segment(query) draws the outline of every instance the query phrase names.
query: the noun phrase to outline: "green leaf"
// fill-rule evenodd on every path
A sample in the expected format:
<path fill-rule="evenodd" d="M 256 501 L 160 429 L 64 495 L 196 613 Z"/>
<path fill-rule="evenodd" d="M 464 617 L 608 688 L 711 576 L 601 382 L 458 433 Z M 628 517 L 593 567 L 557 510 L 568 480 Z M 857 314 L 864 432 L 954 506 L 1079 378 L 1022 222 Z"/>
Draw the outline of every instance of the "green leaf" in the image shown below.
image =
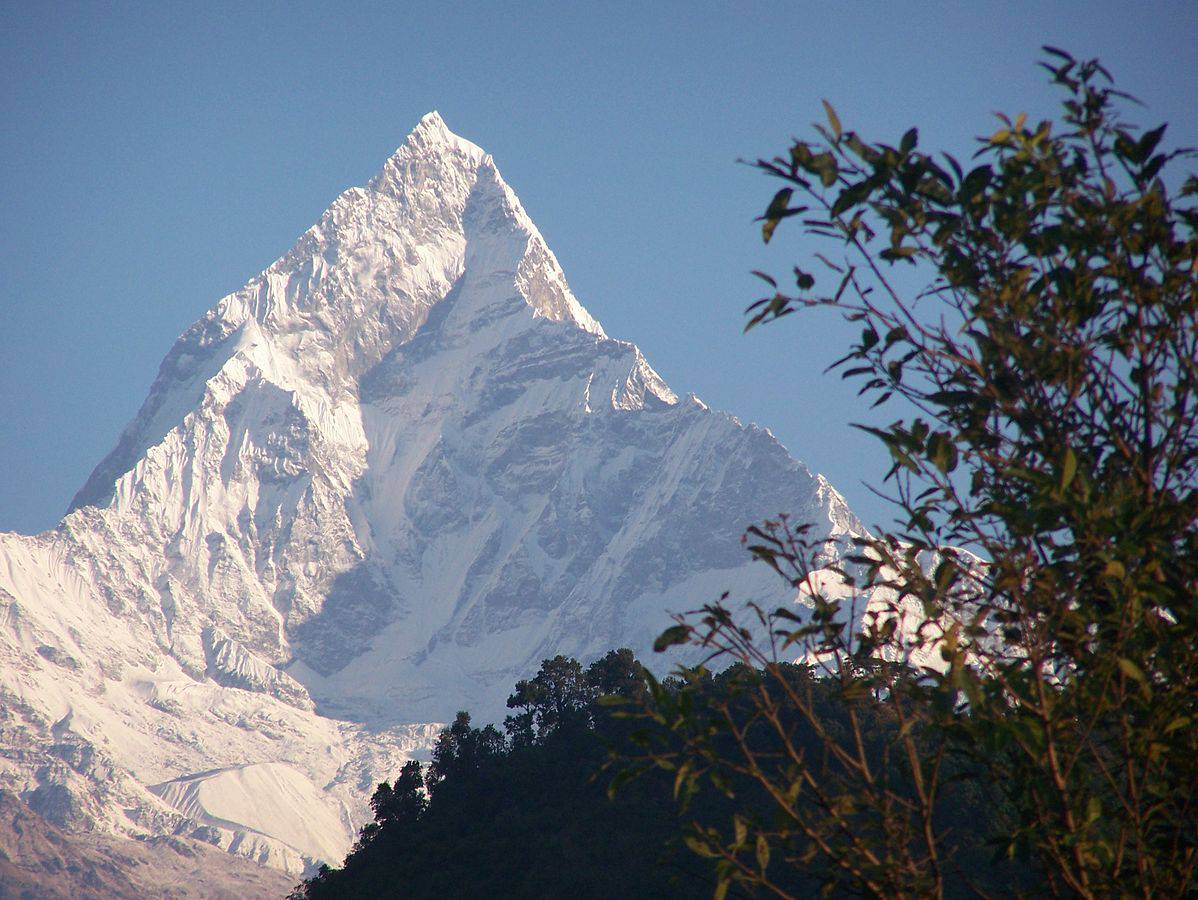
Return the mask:
<path fill-rule="evenodd" d="M 917 248 L 910 246 L 900 246 L 882 250 L 879 255 L 883 259 L 889 261 L 897 261 L 902 259 L 906 259 L 910 260 L 917 252 Z"/>
<path fill-rule="evenodd" d="M 745 843 L 747 836 L 747 826 L 743 818 L 736 814 L 733 819 L 735 842 L 738 847 Z"/>
<path fill-rule="evenodd" d="M 622 787 L 636 778 L 638 773 L 629 769 L 623 769 L 615 774 L 612 779 L 607 788 L 607 795 L 609 799 L 614 799 Z"/>
<path fill-rule="evenodd" d="M 769 863 L 770 857 L 770 849 L 768 843 L 763 835 L 758 835 L 756 841 L 756 857 L 759 868 L 764 872 Z"/>
<path fill-rule="evenodd" d="M 1141 172 L 1139 177 L 1144 181 L 1149 181 L 1157 175 L 1167 160 L 1167 157 L 1163 154 L 1158 154 L 1147 163 Z"/>
<path fill-rule="evenodd" d="M 1121 657 L 1118 660 L 1119 668 L 1130 678 L 1142 684 L 1147 684 L 1148 680 L 1144 672 L 1135 663 L 1128 659 Z"/>
<path fill-rule="evenodd" d="M 726 878 L 722 878 L 717 883 L 713 893 L 713 900 L 725 900 L 731 881 Z"/>
<path fill-rule="evenodd" d="M 957 467 L 958 456 L 956 443 L 952 442 L 947 431 L 937 431 L 926 444 L 932 460 L 932 464 L 946 475 Z"/>
<path fill-rule="evenodd" d="M 685 625 L 676 625 L 667 629 L 655 639 L 653 647 L 655 652 L 662 652 L 672 646 L 686 642 L 690 633 L 690 628 Z"/>
<path fill-rule="evenodd" d="M 867 179 L 847 187 L 843 189 L 830 209 L 830 213 L 833 217 L 838 216 L 869 197 L 873 189 L 871 182 Z"/>
<path fill-rule="evenodd" d="M 825 99 L 822 101 L 827 117 L 830 126 L 834 136 L 838 141 L 842 133 L 842 129 L 840 121 L 834 109 L 828 101 Z"/>
<path fill-rule="evenodd" d="M 762 218 L 763 222 L 762 229 L 763 241 L 768 244 L 778 224 L 785 215 L 793 192 L 793 188 L 783 188 L 776 193 Z"/>
<path fill-rule="evenodd" d="M 961 182 L 959 190 L 960 196 L 965 199 L 970 200 L 983 191 L 989 184 L 993 176 L 993 169 L 988 165 L 982 165 L 970 171 Z"/>
<path fill-rule="evenodd" d="M 1041 49 L 1047 53 L 1060 58 L 1068 62 L 1073 62 L 1074 58 L 1068 53 L 1061 49 L 1051 45 L 1042 45 Z"/>
<path fill-rule="evenodd" d="M 673 786 L 673 796 L 676 801 L 681 793 L 683 784 L 686 780 L 689 774 L 691 765 L 690 761 L 687 761 L 678 769 Z"/>
<path fill-rule="evenodd" d="M 1063 491 L 1067 489 L 1073 480 L 1076 474 L 1078 465 L 1076 456 L 1072 448 L 1067 448 L 1063 457 L 1061 477 L 1061 490 Z"/>
<path fill-rule="evenodd" d="M 1152 130 L 1144 133 L 1138 142 L 1136 148 L 1136 162 L 1141 163 L 1149 158 L 1159 143 L 1167 127 L 1167 123 Z"/>
<path fill-rule="evenodd" d="M 830 153 L 822 153 L 813 160 L 813 166 L 818 172 L 821 183 L 824 187 L 831 187 L 836 181 L 839 174 L 839 169 L 835 157 Z"/>

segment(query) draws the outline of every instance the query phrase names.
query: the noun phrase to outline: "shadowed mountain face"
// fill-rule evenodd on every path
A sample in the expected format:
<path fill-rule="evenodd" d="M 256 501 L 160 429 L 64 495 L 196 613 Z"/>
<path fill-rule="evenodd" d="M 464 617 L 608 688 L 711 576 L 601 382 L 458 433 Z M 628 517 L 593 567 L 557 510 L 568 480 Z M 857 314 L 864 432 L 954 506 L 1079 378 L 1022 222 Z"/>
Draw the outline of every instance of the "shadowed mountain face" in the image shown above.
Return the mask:
<path fill-rule="evenodd" d="M 450 132 L 435 113 L 426 117 L 366 188 L 346 191 L 282 259 L 203 316 L 172 348 L 142 409 L 78 494 L 58 529 L 33 537 L 0 535 L 0 741 L 6 741 L 0 787 L 54 797 L 61 822 L 136 833 L 191 832 L 235 852 L 295 871 L 343 851 L 364 815 L 366 792 L 436 731 L 414 723 L 444 721 L 466 707 L 480 719 L 499 717 L 510 686 L 556 652 L 588 659 L 619 645 L 644 655 L 673 610 L 690 609 L 724 591 L 787 602 L 770 571 L 750 565 L 738 539 L 747 524 L 786 511 L 838 539 L 863 531 L 841 497 L 764 431 L 672 393 L 633 344 L 611 339 L 573 296 L 554 257 L 485 152 Z"/>

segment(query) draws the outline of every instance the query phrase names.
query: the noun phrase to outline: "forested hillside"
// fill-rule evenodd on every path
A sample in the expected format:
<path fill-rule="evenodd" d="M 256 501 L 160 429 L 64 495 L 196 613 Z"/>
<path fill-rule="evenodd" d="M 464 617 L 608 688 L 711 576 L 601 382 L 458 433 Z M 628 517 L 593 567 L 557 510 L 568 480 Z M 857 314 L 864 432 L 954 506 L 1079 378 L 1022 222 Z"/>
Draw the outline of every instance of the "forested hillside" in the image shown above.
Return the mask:
<path fill-rule="evenodd" d="M 391 896 L 412 898 L 462 896 L 663 898 L 705 896 L 711 889 L 717 862 L 696 854 L 684 841 L 685 825 L 726 827 L 755 789 L 749 779 L 730 776 L 726 794 L 712 789 L 689 796 L 669 764 L 645 766 L 646 752 L 665 737 L 651 693 L 666 691 L 680 704 L 714 713 L 723 703 L 740 704 L 755 675 L 739 667 L 716 676 L 700 671 L 658 685 L 627 650 L 618 650 L 584 669 L 577 661 L 561 656 L 544 662 L 536 678 L 518 683 L 508 702 L 513 711 L 502 727 L 475 727 L 465 711 L 439 737 L 429 766 L 409 761 L 393 783 L 380 784 L 372 800 L 376 820 L 365 827 L 342 869 L 326 869 L 296 889 L 293 899 Z M 984 842 L 1000 815 L 982 787 L 974 780 L 949 784 L 943 797 L 944 820 L 958 847 L 952 862 L 975 881 L 997 887 L 1019 880 L 1016 866 L 994 864 Z M 789 892 L 810 896 L 832 880 L 818 864 L 792 866 L 805 849 L 797 844 L 778 858 L 778 878 Z M 902 762 L 885 758 L 896 727 L 880 704 L 866 725 L 873 756 L 889 765 L 894 779 L 906 777 Z M 794 682 L 816 692 L 831 721 L 838 719 L 832 690 L 795 665 Z M 795 719 L 790 732 L 815 753 L 820 742 Z M 752 730 L 751 737 L 766 752 L 776 735 L 764 727 Z"/>

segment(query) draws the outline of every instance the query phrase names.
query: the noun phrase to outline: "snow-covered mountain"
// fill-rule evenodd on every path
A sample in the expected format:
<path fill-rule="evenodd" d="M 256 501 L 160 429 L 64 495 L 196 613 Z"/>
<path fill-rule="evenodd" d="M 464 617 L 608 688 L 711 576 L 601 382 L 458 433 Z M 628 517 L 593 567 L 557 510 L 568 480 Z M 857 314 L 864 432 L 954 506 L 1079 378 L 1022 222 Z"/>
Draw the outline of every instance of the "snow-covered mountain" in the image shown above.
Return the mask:
<path fill-rule="evenodd" d="M 374 784 L 427 745 L 437 726 L 463 707 L 483 719 L 499 717 L 513 683 L 555 652 L 588 659 L 618 645 L 645 654 L 673 610 L 689 609 L 731 588 L 742 596 L 778 594 L 777 577 L 750 562 L 738 539 L 747 524 L 783 511 L 814 522 L 833 539 L 863 531 L 837 491 L 790 456 L 770 433 L 673 393 L 633 344 L 610 338 L 572 295 L 556 259 L 487 154 L 452 132 L 431 112 L 366 187 L 346 190 L 283 258 L 204 315 L 172 347 L 141 410 L 77 495 L 59 527 L 37 536 L 0 535 L 0 782 L 57 824 L 131 834 L 185 833 L 292 872 L 346 852 Z"/>

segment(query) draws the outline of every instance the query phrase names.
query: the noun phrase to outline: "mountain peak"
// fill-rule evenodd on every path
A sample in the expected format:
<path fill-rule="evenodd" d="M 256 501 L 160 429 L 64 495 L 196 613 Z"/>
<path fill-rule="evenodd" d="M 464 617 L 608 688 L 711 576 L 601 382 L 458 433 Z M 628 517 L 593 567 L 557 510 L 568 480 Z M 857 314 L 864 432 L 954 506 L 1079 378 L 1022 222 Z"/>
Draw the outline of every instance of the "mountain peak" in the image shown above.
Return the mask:
<path fill-rule="evenodd" d="M 443 118 L 437 110 L 432 110 L 421 117 L 416 127 L 418 129 L 423 129 L 451 134 L 445 123 Z"/>
<path fill-rule="evenodd" d="M 397 150 L 396 155 L 402 154 L 406 150 L 441 151 L 458 151 L 467 156 L 474 165 L 481 163 L 487 155 L 481 148 L 450 130 L 438 111 L 434 110 L 424 115 L 407 137 L 403 145 Z"/>
<path fill-rule="evenodd" d="M 346 190 L 283 258 L 218 303 L 175 342 L 140 412 L 80 491 L 60 528 L 37 537 L 0 536 L 0 786 L 18 786 L 38 812 L 94 831 L 202 835 L 223 848 L 293 872 L 342 858 L 369 812 L 369 790 L 436 739 L 439 723 L 466 707 L 484 721 L 502 719 L 508 686 L 560 653 L 589 662 L 615 646 L 646 653 L 674 611 L 729 591 L 779 605 L 795 601 L 794 589 L 742 551 L 743 526 L 785 509 L 839 541 L 827 549 L 832 563 L 862 528 L 833 489 L 792 458 L 768 432 L 676 398 L 632 343 L 609 339 L 573 295 L 558 262 L 488 155 L 430 113 L 366 187 Z"/>

